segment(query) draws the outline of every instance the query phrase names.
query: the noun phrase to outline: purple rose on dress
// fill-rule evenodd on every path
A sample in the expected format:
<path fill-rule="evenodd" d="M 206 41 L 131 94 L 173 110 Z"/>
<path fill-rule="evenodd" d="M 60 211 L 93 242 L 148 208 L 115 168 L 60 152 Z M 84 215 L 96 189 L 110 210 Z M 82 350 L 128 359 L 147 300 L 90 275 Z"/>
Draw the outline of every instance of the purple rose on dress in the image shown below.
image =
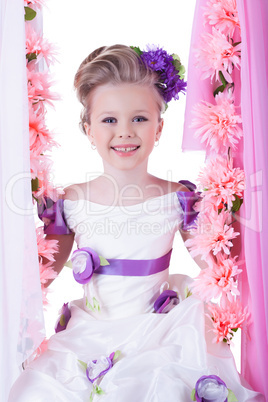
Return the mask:
<path fill-rule="evenodd" d="M 101 356 L 99 359 L 88 362 L 87 366 L 86 373 L 88 380 L 92 383 L 100 377 L 104 375 L 112 368 L 113 364 L 113 358 L 111 354 L 109 357 Z"/>
<path fill-rule="evenodd" d="M 76 281 L 81 284 L 85 284 L 89 282 L 93 274 L 94 270 L 100 266 L 100 259 L 98 255 L 95 251 L 88 247 L 84 247 L 77 250 L 73 252 L 71 259 L 73 268 L 73 275 Z"/>
<path fill-rule="evenodd" d="M 68 308 L 68 303 L 64 303 L 60 312 L 60 315 L 57 321 L 55 328 L 55 332 L 57 333 L 66 329 L 68 323 L 71 317 L 71 313 L 69 307 Z"/>
<path fill-rule="evenodd" d="M 179 300 L 178 296 L 176 292 L 171 290 L 164 290 L 157 299 L 154 304 L 154 309 L 156 313 L 168 313 L 175 305 L 179 304 Z"/>
<path fill-rule="evenodd" d="M 202 376 L 197 382 L 195 388 L 195 397 L 197 402 L 228 402 L 228 390 L 226 385 L 218 376 L 214 375 L 210 375 L 208 376 Z"/>

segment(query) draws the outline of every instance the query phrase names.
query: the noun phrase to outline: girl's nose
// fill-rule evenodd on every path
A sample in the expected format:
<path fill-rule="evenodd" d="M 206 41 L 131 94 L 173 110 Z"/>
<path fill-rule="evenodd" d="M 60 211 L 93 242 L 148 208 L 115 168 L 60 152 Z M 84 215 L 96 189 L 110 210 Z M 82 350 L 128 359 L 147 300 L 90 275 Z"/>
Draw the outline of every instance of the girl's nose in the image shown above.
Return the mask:
<path fill-rule="evenodd" d="M 118 129 L 117 136 L 120 138 L 127 138 L 135 136 L 133 128 L 128 124 L 122 124 Z"/>

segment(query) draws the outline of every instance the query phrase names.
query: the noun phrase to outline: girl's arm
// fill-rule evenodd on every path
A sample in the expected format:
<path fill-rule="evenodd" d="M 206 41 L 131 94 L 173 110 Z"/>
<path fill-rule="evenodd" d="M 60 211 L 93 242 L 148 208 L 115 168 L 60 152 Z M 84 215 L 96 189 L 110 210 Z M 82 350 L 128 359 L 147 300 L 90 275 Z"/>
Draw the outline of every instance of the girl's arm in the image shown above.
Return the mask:
<path fill-rule="evenodd" d="M 200 254 L 199 256 L 193 257 L 192 257 L 196 263 L 200 268 L 200 269 L 204 269 L 208 267 L 208 263 L 204 260 L 202 260 Z M 183 241 L 185 242 L 186 240 L 191 239 L 193 238 L 193 234 L 192 236 L 189 231 L 183 230 L 180 231 Z M 212 258 L 211 256 L 208 258 Z M 187 250 L 189 251 L 188 247 Z"/>
<path fill-rule="evenodd" d="M 64 265 L 68 259 L 72 250 L 74 239 L 74 234 L 57 235 L 55 234 L 49 234 L 44 238 L 47 240 L 57 240 L 58 242 L 58 252 L 54 254 L 55 261 L 54 261 L 52 266 L 54 271 L 58 274 L 59 274 L 64 266 Z M 52 283 L 53 279 L 47 281 L 47 282 L 44 287 L 47 287 Z M 49 262 L 48 260 L 44 258 L 43 263 L 45 264 Z"/>
<path fill-rule="evenodd" d="M 54 253 L 53 257 L 54 257 L 55 260 L 52 265 L 53 270 L 58 274 L 60 273 L 69 257 L 73 247 L 74 239 L 74 233 L 69 233 L 71 234 L 46 234 L 45 239 L 46 240 L 57 240 L 58 242 L 58 252 Z M 59 197 L 64 199 L 68 198 L 66 195 L 68 188 L 64 190 L 64 194 Z M 47 287 L 52 283 L 54 279 L 51 279 L 47 281 L 47 283 L 43 286 Z M 43 264 L 49 263 L 49 259 L 43 258 Z"/>

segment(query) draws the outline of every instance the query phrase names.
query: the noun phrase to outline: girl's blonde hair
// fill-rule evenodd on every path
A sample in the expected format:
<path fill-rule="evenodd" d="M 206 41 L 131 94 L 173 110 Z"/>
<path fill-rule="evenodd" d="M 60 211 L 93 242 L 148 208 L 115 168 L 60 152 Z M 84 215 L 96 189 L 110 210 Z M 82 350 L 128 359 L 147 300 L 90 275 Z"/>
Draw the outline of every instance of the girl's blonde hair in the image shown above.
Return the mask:
<path fill-rule="evenodd" d="M 164 101 L 157 87 L 159 76 L 145 64 L 134 50 L 127 46 L 123 45 L 114 45 L 107 47 L 101 47 L 92 52 L 80 65 L 74 79 L 74 84 L 78 98 L 84 107 L 81 113 L 81 117 L 80 126 L 85 134 L 84 122 L 90 123 L 90 106 L 88 101 L 89 95 L 93 93 L 94 89 L 102 85 L 110 83 L 114 85 L 129 83 L 150 86 L 155 90 L 157 103 L 160 113 L 163 109 Z"/>

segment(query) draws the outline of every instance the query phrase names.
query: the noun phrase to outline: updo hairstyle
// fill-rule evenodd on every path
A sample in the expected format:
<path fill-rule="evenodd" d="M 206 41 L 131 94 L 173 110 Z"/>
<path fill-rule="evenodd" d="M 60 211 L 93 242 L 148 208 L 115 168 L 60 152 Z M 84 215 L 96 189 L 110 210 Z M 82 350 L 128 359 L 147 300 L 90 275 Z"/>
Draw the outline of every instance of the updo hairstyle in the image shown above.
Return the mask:
<path fill-rule="evenodd" d="M 84 122 L 90 123 L 90 106 L 88 101 L 89 97 L 98 86 L 104 85 L 110 83 L 114 85 L 129 83 L 151 86 L 155 90 L 157 103 L 159 108 L 159 112 L 163 111 L 164 107 L 164 101 L 157 86 L 159 78 L 157 74 L 146 65 L 142 61 L 136 52 L 128 46 L 122 45 L 115 45 L 108 47 L 104 46 L 99 48 L 94 51 L 81 63 L 75 76 L 74 83 L 78 98 L 84 107 L 81 113 L 80 127 L 85 134 Z"/>

